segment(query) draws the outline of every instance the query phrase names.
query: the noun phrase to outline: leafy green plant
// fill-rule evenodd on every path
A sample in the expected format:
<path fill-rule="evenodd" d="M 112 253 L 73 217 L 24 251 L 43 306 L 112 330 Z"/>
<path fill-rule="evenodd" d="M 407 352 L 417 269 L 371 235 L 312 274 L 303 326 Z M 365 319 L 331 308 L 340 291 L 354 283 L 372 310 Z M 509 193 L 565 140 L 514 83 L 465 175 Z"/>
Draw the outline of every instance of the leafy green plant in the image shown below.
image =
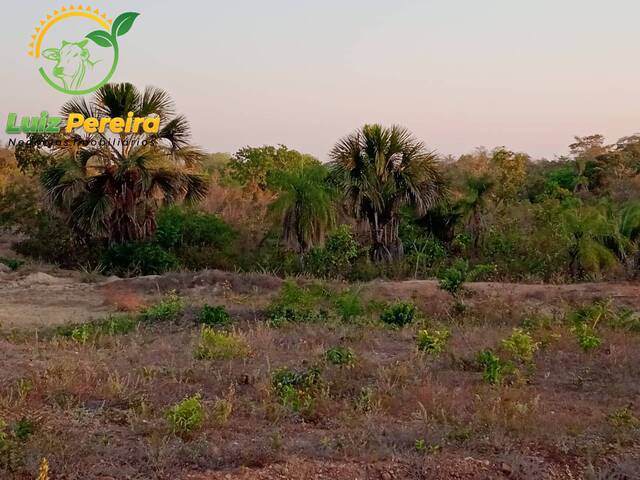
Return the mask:
<path fill-rule="evenodd" d="M 334 301 L 334 305 L 337 312 L 341 319 L 346 322 L 350 322 L 363 315 L 364 309 L 360 295 L 358 290 L 353 289 L 347 289 L 337 295 Z"/>
<path fill-rule="evenodd" d="M 397 302 L 387 306 L 383 311 L 380 317 L 382 322 L 388 325 L 399 327 L 407 325 L 413 322 L 417 314 L 417 309 L 414 304 L 405 302 Z"/>
<path fill-rule="evenodd" d="M 186 398 L 172 406 L 167 412 L 166 417 L 171 431 L 178 435 L 185 435 L 190 434 L 202 427 L 205 419 L 205 410 L 201 400 L 201 395 L 197 394 Z"/>
<path fill-rule="evenodd" d="M 427 353 L 436 355 L 441 353 L 445 350 L 447 342 L 451 335 L 449 330 L 445 329 L 431 331 L 427 330 L 419 330 L 417 337 L 417 345 L 419 350 Z"/>
<path fill-rule="evenodd" d="M 576 336 L 579 345 L 585 352 L 593 350 L 598 348 L 602 344 L 602 339 L 598 335 L 596 329 L 589 325 L 581 323 L 574 326 L 573 331 Z"/>
<path fill-rule="evenodd" d="M 245 356 L 249 353 L 249 348 L 244 339 L 234 334 L 218 331 L 211 327 L 203 326 L 200 333 L 199 342 L 196 347 L 194 353 L 196 359 L 216 360 L 237 358 Z"/>
<path fill-rule="evenodd" d="M 341 225 L 332 231 L 328 236 L 324 247 L 317 247 L 310 250 L 308 254 L 304 257 L 305 269 L 314 275 L 321 277 L 338 278 L 342 278 L 349 277 L 354 265 L 354 263 L 360 254 L 360 247 L 351 230 L 348 225 Z"/>
<path fill-rule="evenodd" d="M 327 350 L 324 355 L 326 360 L 333 365 L 350 367 L 350 366 L 354 365 L 356 359 L 355 355 L 352 350 L 347 347 L 337 346 L 338 347 L 333 347 Z"/>
<path fill-rule="evenodd" d="M 25 262 L 22 260 L 11 258 L 4 257 L 0 256 L 0 264 L 3 264 L 10 268 L 13 272 L 19 269 Z"/>
<path fill-rule="evenodd" d="M 57 334 L 64 337 L 70 338 L 79 343 L 86 343 L 100 336 L 106 336 L 125 335 L 136 329 L 139 323 L 135 317 L 128 315 L 116 315 L 103 320 L 87 322 L 85 323 L 68 325 L 60 327 L 56 330 Z"/>
<path fill-rule="evenodd" d="M 198 323 L 212 327 L 223 327 L 228 326 L 231 322 L 231 318 L 224 306 L 211 306 L 207 304 L 203 306 L 197 315 L 197 319 Z"/>
<path fill-rule="evenodd" d="M 275 371 L 272 376 L 272 387 L 274 392 L 282 404 L 297 413 L 308 414 L 313 410 L 322 382 L 321 373 L 320 369 L 316 367 L 312 367 L 303 371 L 295 371 L 288 368 L 282 368 Z"/>
<path fill-rule="evenodd" d="M 35 432 L 35 425 L 33 421 L 29 418 L 22 416 L 16 423 L 14 427 L 14 434 L 17 440 L 24 442 L 28 440 L 31 435 Z"/>
<path fill-rule="evenodd" d="M 212 417 L 216 424 L 221 426 L 225 425 L 228 421 L 233 411 L 233 404 L 231 400 L 225 398 L 221 398 L 216 400 L 212 408 Z"/>
<path fill-rule="evenodd" d="M 294 323 L 315 321 L 323 317 L 325 313 L 318 310 L 317 306 L 318 302 L 318 296 L 308 288 L 298 286 L 293 280 L 288 280 L 282 286 L 278 294 L 273 300 L 267 310 L 267 316 L 272 326 L 278 326 L 287 323 Z"/>
<path fill-rule="evenodd" d="M 141 320 L 151 323 L 165 321 L 175 321 L 182 315 L 184 308 L 184 304 L 182 300 L 174 290 L 166 294 L 162 301 L 145 309 L 140 315 Z"/>
<path fill-rule="evenodd" d="M 530 334 L 519 328 L 515 328 L 510 336 L 502 341 L 501 344 L 502 348 L 512 356 L 515 360 L 526 363 L 531 362 L 535 353 L 539 349 L 539 344 L 533 340 Z"/>
<path fill-rule="evenodd" d="M 502 384 L 506 376 L 514 372 L 513 366 L 510 362 L 503 360 L 490 350 L 486 350 L 479 353 L 477 359 L 479 365 L 483 373 L 483 381 L 492 385 L 497 385 Z"/>
<path fill-rule="evenodd" d="M 178 259 L 170 252 L 166 250 L 159 244 L 148 242 L 130 242 L 115 244 L 108 248 L 104 253 L 101 261 L 107 270 L 113 273 L 121 275 L 150 275 L 159 274 L 178 269 L 179 265 Z"/>

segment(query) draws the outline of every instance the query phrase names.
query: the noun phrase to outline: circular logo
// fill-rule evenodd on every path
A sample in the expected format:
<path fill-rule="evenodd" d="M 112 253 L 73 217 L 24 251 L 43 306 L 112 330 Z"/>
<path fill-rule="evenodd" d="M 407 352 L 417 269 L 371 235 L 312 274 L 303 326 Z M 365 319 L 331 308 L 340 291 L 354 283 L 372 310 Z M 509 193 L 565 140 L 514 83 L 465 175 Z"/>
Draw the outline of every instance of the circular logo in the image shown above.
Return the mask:
<path fill-rule="evenodd" d="M 113 19 L 109 18 L 106 13 L 90 6 L 72 5 L 55 11 L 39 21 L 29 45 L 29 55 L 39 62 L 39 73 L 51 87 L 63 93 L 71 95 L 82 95 L 91 93 L 110 81 L 117 68 L 120 52 L 118 40 L 130 30 L 139 13 L 133 12 L 126 12 Z"/>

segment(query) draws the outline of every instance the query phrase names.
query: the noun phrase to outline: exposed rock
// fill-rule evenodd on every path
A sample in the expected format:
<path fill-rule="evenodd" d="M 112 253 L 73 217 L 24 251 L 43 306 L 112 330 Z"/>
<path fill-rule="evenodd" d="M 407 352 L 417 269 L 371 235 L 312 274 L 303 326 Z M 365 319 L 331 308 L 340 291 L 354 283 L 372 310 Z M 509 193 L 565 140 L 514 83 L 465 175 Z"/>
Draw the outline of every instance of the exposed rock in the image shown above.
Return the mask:
<path fill-rule="evenodd" d="M 68 284 L 73 282 L 71 279 L 67 278 L 54 277 L 54 276 L 41 272 L 37 272 L 29 275 L 24 278 L 20 281 L 21 284 L 27 286 L 39 284 L 48 285 L 57 285 Z"/>
<path fill-rule="evenodd" d="M 3 263 L 0 263 L 0 273 L 9 273 L 12 271 L 10 267 L 9 267 Z"/>

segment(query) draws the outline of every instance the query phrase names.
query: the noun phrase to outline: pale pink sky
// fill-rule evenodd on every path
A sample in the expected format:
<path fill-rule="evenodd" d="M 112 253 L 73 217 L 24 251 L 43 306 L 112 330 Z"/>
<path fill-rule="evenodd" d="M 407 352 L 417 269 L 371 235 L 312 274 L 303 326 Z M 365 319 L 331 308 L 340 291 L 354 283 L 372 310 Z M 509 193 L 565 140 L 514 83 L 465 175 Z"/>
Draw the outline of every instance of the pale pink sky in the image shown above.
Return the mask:
<path fill-rule="evenodd" d="M 282 143 L 325 159 L 336 139 L 366 122 L 398 123 L 408 127 L 431 147 L 444 154 L 461 154 L 479 146 L 504 145 L 539 157 L 565 153 L 573 135 L 604 133 L 610 141 L 640 131 L 640 67 L 638 58 L 640 2 L 629 0 L 605 1 L 421 0 L 226 1 L 133 1 L 111 0 L 89 2 L 113 15 L 132 10 L 142 13 L 134 27 L 123 39 L 121 60 L 114 80 L 162 87 L 171 93 L 179 109 L 191 120 L 195 142 L 212 151 L 233 151 L 242 146 Z M 57 111 L 67 97 L 47 87 L 25 50 L 32 30 L 39 18 L 60 4 L 42 0 L 26 0 L 4 7 L 1 32 L 0 115 L 4 124 L 8 112 L 35 116 L 42 110 Z"/>

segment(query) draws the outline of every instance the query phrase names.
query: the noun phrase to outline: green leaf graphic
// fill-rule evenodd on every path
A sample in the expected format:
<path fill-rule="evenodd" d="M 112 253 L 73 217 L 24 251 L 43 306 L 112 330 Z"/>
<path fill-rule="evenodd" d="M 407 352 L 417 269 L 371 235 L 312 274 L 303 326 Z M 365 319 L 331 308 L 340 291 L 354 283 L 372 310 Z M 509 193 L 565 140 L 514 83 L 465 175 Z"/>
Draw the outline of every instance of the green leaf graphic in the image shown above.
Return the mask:
<path fill-rule="evenodd" d="M 128 32 L 131 28 L 135 20 L 139 15 L 139 13 L 133 12 L 127 12 L 118 16 L 113 23 L 112 30 L 112 34 L 116 37 L 122 36 Z"/>
<path fill-rule="evenodd" d="M 94 42 L 99 46 L 107 48 L 112 46 L 113 42 L 112 38 L 110 34 L 103 30 L 96 30 L 86 35 L 86 38 L 88 38 Z"/>

